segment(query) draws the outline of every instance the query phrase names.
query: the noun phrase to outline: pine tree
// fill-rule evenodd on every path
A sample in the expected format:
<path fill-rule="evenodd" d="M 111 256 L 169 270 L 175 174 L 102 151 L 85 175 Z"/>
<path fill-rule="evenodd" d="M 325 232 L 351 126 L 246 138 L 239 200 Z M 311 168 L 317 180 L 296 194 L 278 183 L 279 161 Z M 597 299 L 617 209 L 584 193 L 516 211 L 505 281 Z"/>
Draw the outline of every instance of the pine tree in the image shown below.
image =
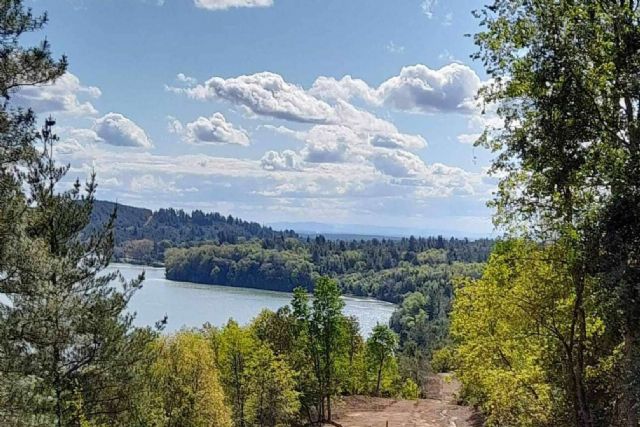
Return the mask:
<path fill-rule="evenodd" d="M 38 137 L 43 143 L 41 155 L 32 165 L 28 174 L 29 189 L 23 239 L 34 252 L 26 267 L 18 266 L 4 283 L 3 292 L 11 302 L 2 307 L 3 334 L 0 346 L 7 371 L 17 377 L 17 392 L 30 402 L 30 408 L 22 408 L 39 419 L 48 420 L 58 426 L 78 424 L 81 417 L 91 420 L 115 422 L 125 414 L 129 407 L 128 387 L 134 374 L 131 368 L 140 359 L 152 332 L 135 330 L 132 326 L 133 317 L 125 312 L 130 297 L 141 285 L 143 275 L 127 283 L 118 272 L 102 273 L 112 256 L 115 212 L 106 228 L 87 238 L 81 233 L 90 221 L 96 188 L 95 177 L 91 176 L 84 189 L 77 179 L 68 190 L 58 190 L 69 166 L 57 166 L 52 157 L 54 144 L 59 140 L 53 133 L 54 120 L 48 119 Z M 82 414 L 78 413 L 77 399 L 81 400 Z"/>

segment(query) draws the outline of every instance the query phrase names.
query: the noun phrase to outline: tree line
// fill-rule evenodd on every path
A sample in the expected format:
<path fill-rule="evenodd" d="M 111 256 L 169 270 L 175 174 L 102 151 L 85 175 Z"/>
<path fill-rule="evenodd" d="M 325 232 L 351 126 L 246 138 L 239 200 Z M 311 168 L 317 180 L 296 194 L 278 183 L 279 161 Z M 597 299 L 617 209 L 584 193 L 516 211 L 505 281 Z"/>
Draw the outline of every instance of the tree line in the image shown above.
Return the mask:
<path fill-rule="evenodd" d="M 187 248 L 204 245 L 240 245 L 250 242 L 259 241 L 263 249 L 288 250 L 301 245 L 305 247 L 321 274 L 341 274 L 372 269 L 376 271 L 397 267 L 402 262 L 418 263 L 417 254 L 433 249 L 446 251 L 449 261 L 485 262 L 493 244 L 491 239 L 469 240 L 439 236 L 431 237 L 377 238 L 365 239 L 328 239 L 321 235 L 311 237 L 300 236 L 292 230 L 277 230 L 231 216 L 225 216 L 217 212 L 205 213 L 199 210 L 188 213 L 182 210 L 169 208 L 156 211 L 103 201 L 95 201 L 90 223 L 85 230 L 87 234 L 104 226 L 109 220 L 112 211 L 117 208 L 118 214 L 114 224 L 115 242 L 114 258 L 118 260 L 136 263 L 161 265 L 164 261 L 166 250 L 172 248 Z"/>
<path fill-rule="evenodd" d="M 491 79 L 479 95 L 489 111 L 496 111 L 504 126 L 486 131 L 477 143 L 496 152 L 493 169 L 501 178 L 494 202 L 495 220 L 506 232 L 506 239 L 495 249 L 480 280 L 459 280 L 452 316 L 453 345 L 440 356 L 455 367 L 464 385 L 463 398 L 485 412 L 488 425 L 553 426 L 639 426 L 640 408 L 640 11 L 638 1 L 515 1 L 495 0 L 475 13 L 483 28 L 474 38 L 479 48 L 476 58 L 484 64 Z"/>

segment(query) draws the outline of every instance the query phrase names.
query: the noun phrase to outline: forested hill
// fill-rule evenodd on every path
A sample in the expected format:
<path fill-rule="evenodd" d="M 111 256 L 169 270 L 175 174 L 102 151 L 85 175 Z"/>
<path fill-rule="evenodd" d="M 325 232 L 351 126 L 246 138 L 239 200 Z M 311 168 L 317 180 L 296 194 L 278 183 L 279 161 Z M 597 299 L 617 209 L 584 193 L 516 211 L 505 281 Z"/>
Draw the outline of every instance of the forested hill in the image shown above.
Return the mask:
<path fill-rule="evenodd" d="M 120 261 L 165 265 L 167 279 L 209 284 L 287 291 L 300 287 L 313 291 L 319 277 L 335 278 L 343 293 L 371 297 L 399 304 L 391 320 L 391 326 L 399 335 L 398 364 L 421 387 L 425 386 L 428 366 L 423 364 L 430 359 L 432 351 L 448 343 L 448 318 L 451 309 L 455 277 L 479 278 L 495 242 L 489 239 L 470 240 L 444 237 L 370 238 L 347 236 L 328 238 L 321 236 L 300 236 L 292 231 L 278 231 L 236 218 L 194 211 L 190 214 L 173 209 L 149 210 L 118 204 L 116 227 L 116 259 Z M 90 228 L 107 222 L 116 204 L 109 202 L 96 202 Z"/>
<path fill-rule="evenodd" d="M 250 222 L 215 212 L 207 213 L 197 210 L 190 214 L 183 211 L 170 208 L 156 211 L 104 201 L 96 201 L 92 212 L 91 223 L 87 231 L 95 230 L 107 222 L 115 207 L 117 207 L 117 217 L 115 225 L 116 246 L 115 251 L 116 259 L 149 264 L 159 263 L 163 261 L 165 248 L 196 244 L 201 241 L 217 244 L 234 244 L 253 239 L 269 241 L 283 240 L 287 238 L 297 238 L 296 234 L 290 230 L 277 231 L 254 222 Z"/>

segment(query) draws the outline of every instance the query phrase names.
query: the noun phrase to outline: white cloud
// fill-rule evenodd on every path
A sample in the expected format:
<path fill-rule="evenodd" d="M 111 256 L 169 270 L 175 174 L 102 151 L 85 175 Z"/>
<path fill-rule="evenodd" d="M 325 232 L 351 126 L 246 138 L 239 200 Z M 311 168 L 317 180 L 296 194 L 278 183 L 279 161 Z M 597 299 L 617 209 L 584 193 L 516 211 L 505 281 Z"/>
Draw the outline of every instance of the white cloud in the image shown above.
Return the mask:
<path fill-rule="evenodd" d="M 60 113 L 78 116 L 98 114 L 95 108 L 89 101 L 82 101 L 81 98 L 90 98 L 94 99 L 101 96 L 101 92 L 99 88 L 92 86 L 83 86 L 77 76 L 71 73 L 66 73 L 53 83 L 33 86 L 25 86 L 20 88 L 15 91 L 12 97 L 12 102 L 20 106 L 33 109 L 36 113 Z"/>
<path fill-rule="evenodd" d="M 427 144 L 425 140 L 422 136 L 401 133 L 393 123 L 377 117 L 373 114 L 367 111 L 361 110 L 346 102 L 342 101 L 338 101 L 335 105 L 335 113 L 339 120 L 340 125 L 352 128 L 355 132 L 368 141 L 372 138 L 385 138 L 394 141 L 400 147 L 412 150 L 424 148 Z"/>
<path fill-rule="evenodd" d="M 303 123 L 344 125 L 345 114 L 350 112 L 345 105 L 353 98 L 358 98 L 373 106 L 386 106 L 402 111 L 422 113 L 453 112 L 468 114 L 477 112 L 476 95 L 482 84 L 478 75 L 468 66 L 458 63 L 452 63 L 436 70 L 421 64 L 404 67 L 397 76 L 391 77 L 376 88 L 370 87 L 365 81 L 348 76 L 338 79 L 322 76 L 318 77 L 309 90 L 286 81 L 278 74 L 267 72 L 230 78 L 213 77 L 200 85 L 185 87 L 173 87 L 167 86 L 167 90 L 199 100 L 224 100 L 247 110 L 250 114 Z M 358 110 L 352 106 L 350 110 Z"/>
<path fill-rule="evenodd" d="M 298 154 L 291 150 L 285 150 L 281 152 L 277 152 L 272 150 L 265 153 L 261 160 L 261 165 L 265 170 L 274 171 L 278 170 L 283 171 L 299 171 L 302 167 L 302 160 Z"/>
<path fill-rule="evenodd" d="M 473 145 L 481 136 L 483 134 L 479 133 L 465 133 L 457 136 L 457 139 L 460 143 L 465 144 Z"/>
<path fill-rule="evenodd" d="M 346 76 L 338 80 L 331 77 L 319 77 L 308 92 L 319 98 L 330 100 L 349 100 L 353 98 L 359 98 L 374 106 L 386 105 L 401 111 L 426 113 L 443 112 L 453 112 L 470 113 L 476 111 L 475 98 L 482 83 L 477 74 L 468 66 L 455 62 L 436 70 L 421 64 L 404 67 L 397 76 L 392 77 L 384 82 L 377 88 L 372 88 L 362 80 Z"/>
<path fill-rule="evenodd" d="M 473 173 L 457 168 L 440 164 L 422 164 L 409 153 L 391 153 L 396 150 L 376 149 L 378 168 L 371 162 L 316 163 L 304 162 L 292 151 L 266 155 L 260 160 L 215 157 L 201 154 L 193 155 L 159 155 L 146 151 L 109 150 L 104 144 L 86 145 L 83 150 L 71 151 L 62 156 L 61 161 L 72 163 L 72 174 L 82 176 L 96 170 L 100 185 L 99 198 L 153 208 L 172 206 L 178 208 L 215 210 L 259 221 L 295 220 L 333 222 L 340 218 L 349 223 L 366 218 L 382 223 L 400 221 L 407 226 L 411 220 L 421 225 L 435 218 L 442 218 L 442 223 L 455 229 L 452 222 L 465 224 L 461 218 L 487 218 L 489 214 L 484 204 L 496 184 L 481 173 Z M 487 232 L 492 229 L 487 219 Z"/>
<path fill-rule="evenodd" d="M 179 82 L 184 83 L 188 85 L 193 85 L 197 84 L 197 80 L 193 77 L 188 76 L 183 73 L 178 73 L 176 77 L 176 78 Z"/>
<path fill-rule="evenodd" d="M 93 129 L 100 140 L 108 144 L 117 146 L 149 148 L 153 147 L 152 141 L 145 132 L 145 131 L 132 121 L 121 114 L 111 112 L 100 118 L 95 121 Z"/>
<path fill-rule="evenodd" d="M 269 7 L 273 5 L 273 0 L 193 0 L 196 7 L 205 9 L 213 11 L 220 10 L 226 10 L 232 8 L 240 8 L 244 7 L 248 8 L 255 7 Z"/>
<path fill-rule="evenodd" d="M 222 99 L 237 105 L 246 107 L 251 112 L 258 115 L 269 116 L 290 121 L 314 123 L 324 123 L 333 120 L 333 110 L 329 104 L 308 94 L 303 88 L 287 82 L 278 74 L 267 72 L 226 79 L 214 77 L 199 85 L 187 88 L 168 87 L 168 90 L 179 93 L 183 93 L 194 99 L 203 100 L 209 100 Z"/>
<path fill-rule="evenodd" d="M 432 19 L 434 15 L 434 12 L 435 8 L 438 4 L 439 0 L 423 0 L 421 4 L 421 8 L 422 12 L 426 15 L 428 19 Z"/>
<path fill-rule="evenodd" d="M 181 134 L 185 141 L 196 144 L 200 143 L 207 144 L 233 144 L 247 146 L 250 144 L 249 136 L 245 130 L 241 128 L 237 128 L 231 123 L 226 120 L 223 114 L 216 112 L 210 118 L 200 116 L 194 121 L 183 126 L 180 122 L 173 118 L 169 118 L 170 132 Z"/>
<path fill-rule="evenodd" d="M 348 75 L 338 80 L 332 77 L 321 76 L 316 79 L 308 93 L 320 99 L 332 101 L 339 100 L 343 100 L 347 101 L 354 97 L 360 98 L 372 104 L 379 103 L 377 96 L 376 91 L 369 86 L 366 82 L 360 79 L 355 79 Z"/>
<path fill-rule="evenodd" d="M 384 149 L 382 150 L 377 150 L 372 157 L 372 161 L 377 170 L 387 175 L 395 177 L 417 177 L 425 174 L 426 170 L 426 166 L 421 158 L 412 153 L 402 150 L 392 150 Z"/>
<path fill-rule="evenodd" d="M 469 113 L 476 110 L 474 99 L 481 86 L 481 81 L 477 74 L 467 65 L 453 63 L 436 70 L 420 64 L 403 68 L 398 76 L 393 77 L 383 83 L 377 90 L 378 96 L 384 104 L 399 110 L 424 113 L 443 112 L 462 112 Z"/>
<path fill-rule="evenodd" d="M 305 135 L 306 147 L 301 151 L 306 161 L 317 163 L 339 163 L 348 161 L 356 151 L 356 146 L 362 143 L 361 138 L 350 128 L 345 126 L 331 125 L 318 125 L 310 129 Z"/>
<path fill-rule="evenodd" d="M 359 214 L 385 210 L 395 211 L 399 206 L 412 209 L 422 208 L 433 199 L 451 198 L 472 200 L 484 209 L 484 202 L 494 184 L 483 181 L 482 174 L 440 164 L 426 163 L 416 152 L 427 147 L 427 141 L 420 135 L 403 133 L 390 120 L 379 117 L 367 108 L 390 108 L 413 113 L 462 113 L 472 117 L 478 113 L 474 100 L 481 81 L 473 70 L 461 64 L 451 64 L 435 70 L 420 64 L 403 68 L 399 74 L 374 87 L 362 80 L 347 76 L 340 79 L 320 76 L 309 89 L 288 82 L 277 74 L 267 72 L 229 78 L 213 77 L 201 84 L 184 87 L 169 87 L 168 90 L 199 100 L 224 101 L 248 112 L 255 118 L 284 120 L 298 123 L 290 126 L 277 121 L 257 126 L 304 143 L 303 147 L 281 151 L 266 151 L 260 160 L 202 158 L 202 166 L 191 167 L 185 176 L 223 174 L 209 181 L 230 184 L 230 191 L 248 193 L 246 203 L 270 200 L 274 203 L 271 209 L 301 209 L 319 206 L 320 200 L 343 209 L 357 209 Z M 170 125 L 176 132 L 186 132 L 186 126 L 174 120 Z M 173 173 L 182 173 L 182 166 L 173 166 Z M 366 197 L 368 204 L 357 202 Z M 361 101 L 357 107 L 350 102 Z"/>

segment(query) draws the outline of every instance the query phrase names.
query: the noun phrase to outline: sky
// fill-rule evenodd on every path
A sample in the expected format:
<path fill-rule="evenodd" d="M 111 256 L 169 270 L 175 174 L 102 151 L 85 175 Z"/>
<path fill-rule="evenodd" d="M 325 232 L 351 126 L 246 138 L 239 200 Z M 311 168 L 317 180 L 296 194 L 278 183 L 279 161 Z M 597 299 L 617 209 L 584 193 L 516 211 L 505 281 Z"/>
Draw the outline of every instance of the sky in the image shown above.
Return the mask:
<path fill-rule="evenodd" d="M 416 233 L 443 233 L 474 236 L 492 233 L 491 210 L 485 206 L 496 186 L 496 180 L 486 174 L 493 154 L 472 144 L 484 127 L 495 123 L 495 117 L 483 114 L 474 95 L 487 80 L 481 64 L 469 58 L 477 50 L 469 36 L 480 29 L 471 12 L 482 5 L 480 0 L 26 0 L 36 13 L 47 10 L 50 21 L 43 30 L 25 40 L 28 44 L 47 38 L 55 55 L 68 55 L 69 72 L 53 84 L 21 89 L 12 96 L 15 103 L 33 108 L 42 117 L 54 115 L 60 140 L 56 150 L 57 160 L 71 164 L 69 178 L 85 178 L 94 169 L 99 183 L 98 198 L 153 209 L 168 207 L 216 211 L 263 223 L 319 223 L 374 232 L 385 227 Z"/>

